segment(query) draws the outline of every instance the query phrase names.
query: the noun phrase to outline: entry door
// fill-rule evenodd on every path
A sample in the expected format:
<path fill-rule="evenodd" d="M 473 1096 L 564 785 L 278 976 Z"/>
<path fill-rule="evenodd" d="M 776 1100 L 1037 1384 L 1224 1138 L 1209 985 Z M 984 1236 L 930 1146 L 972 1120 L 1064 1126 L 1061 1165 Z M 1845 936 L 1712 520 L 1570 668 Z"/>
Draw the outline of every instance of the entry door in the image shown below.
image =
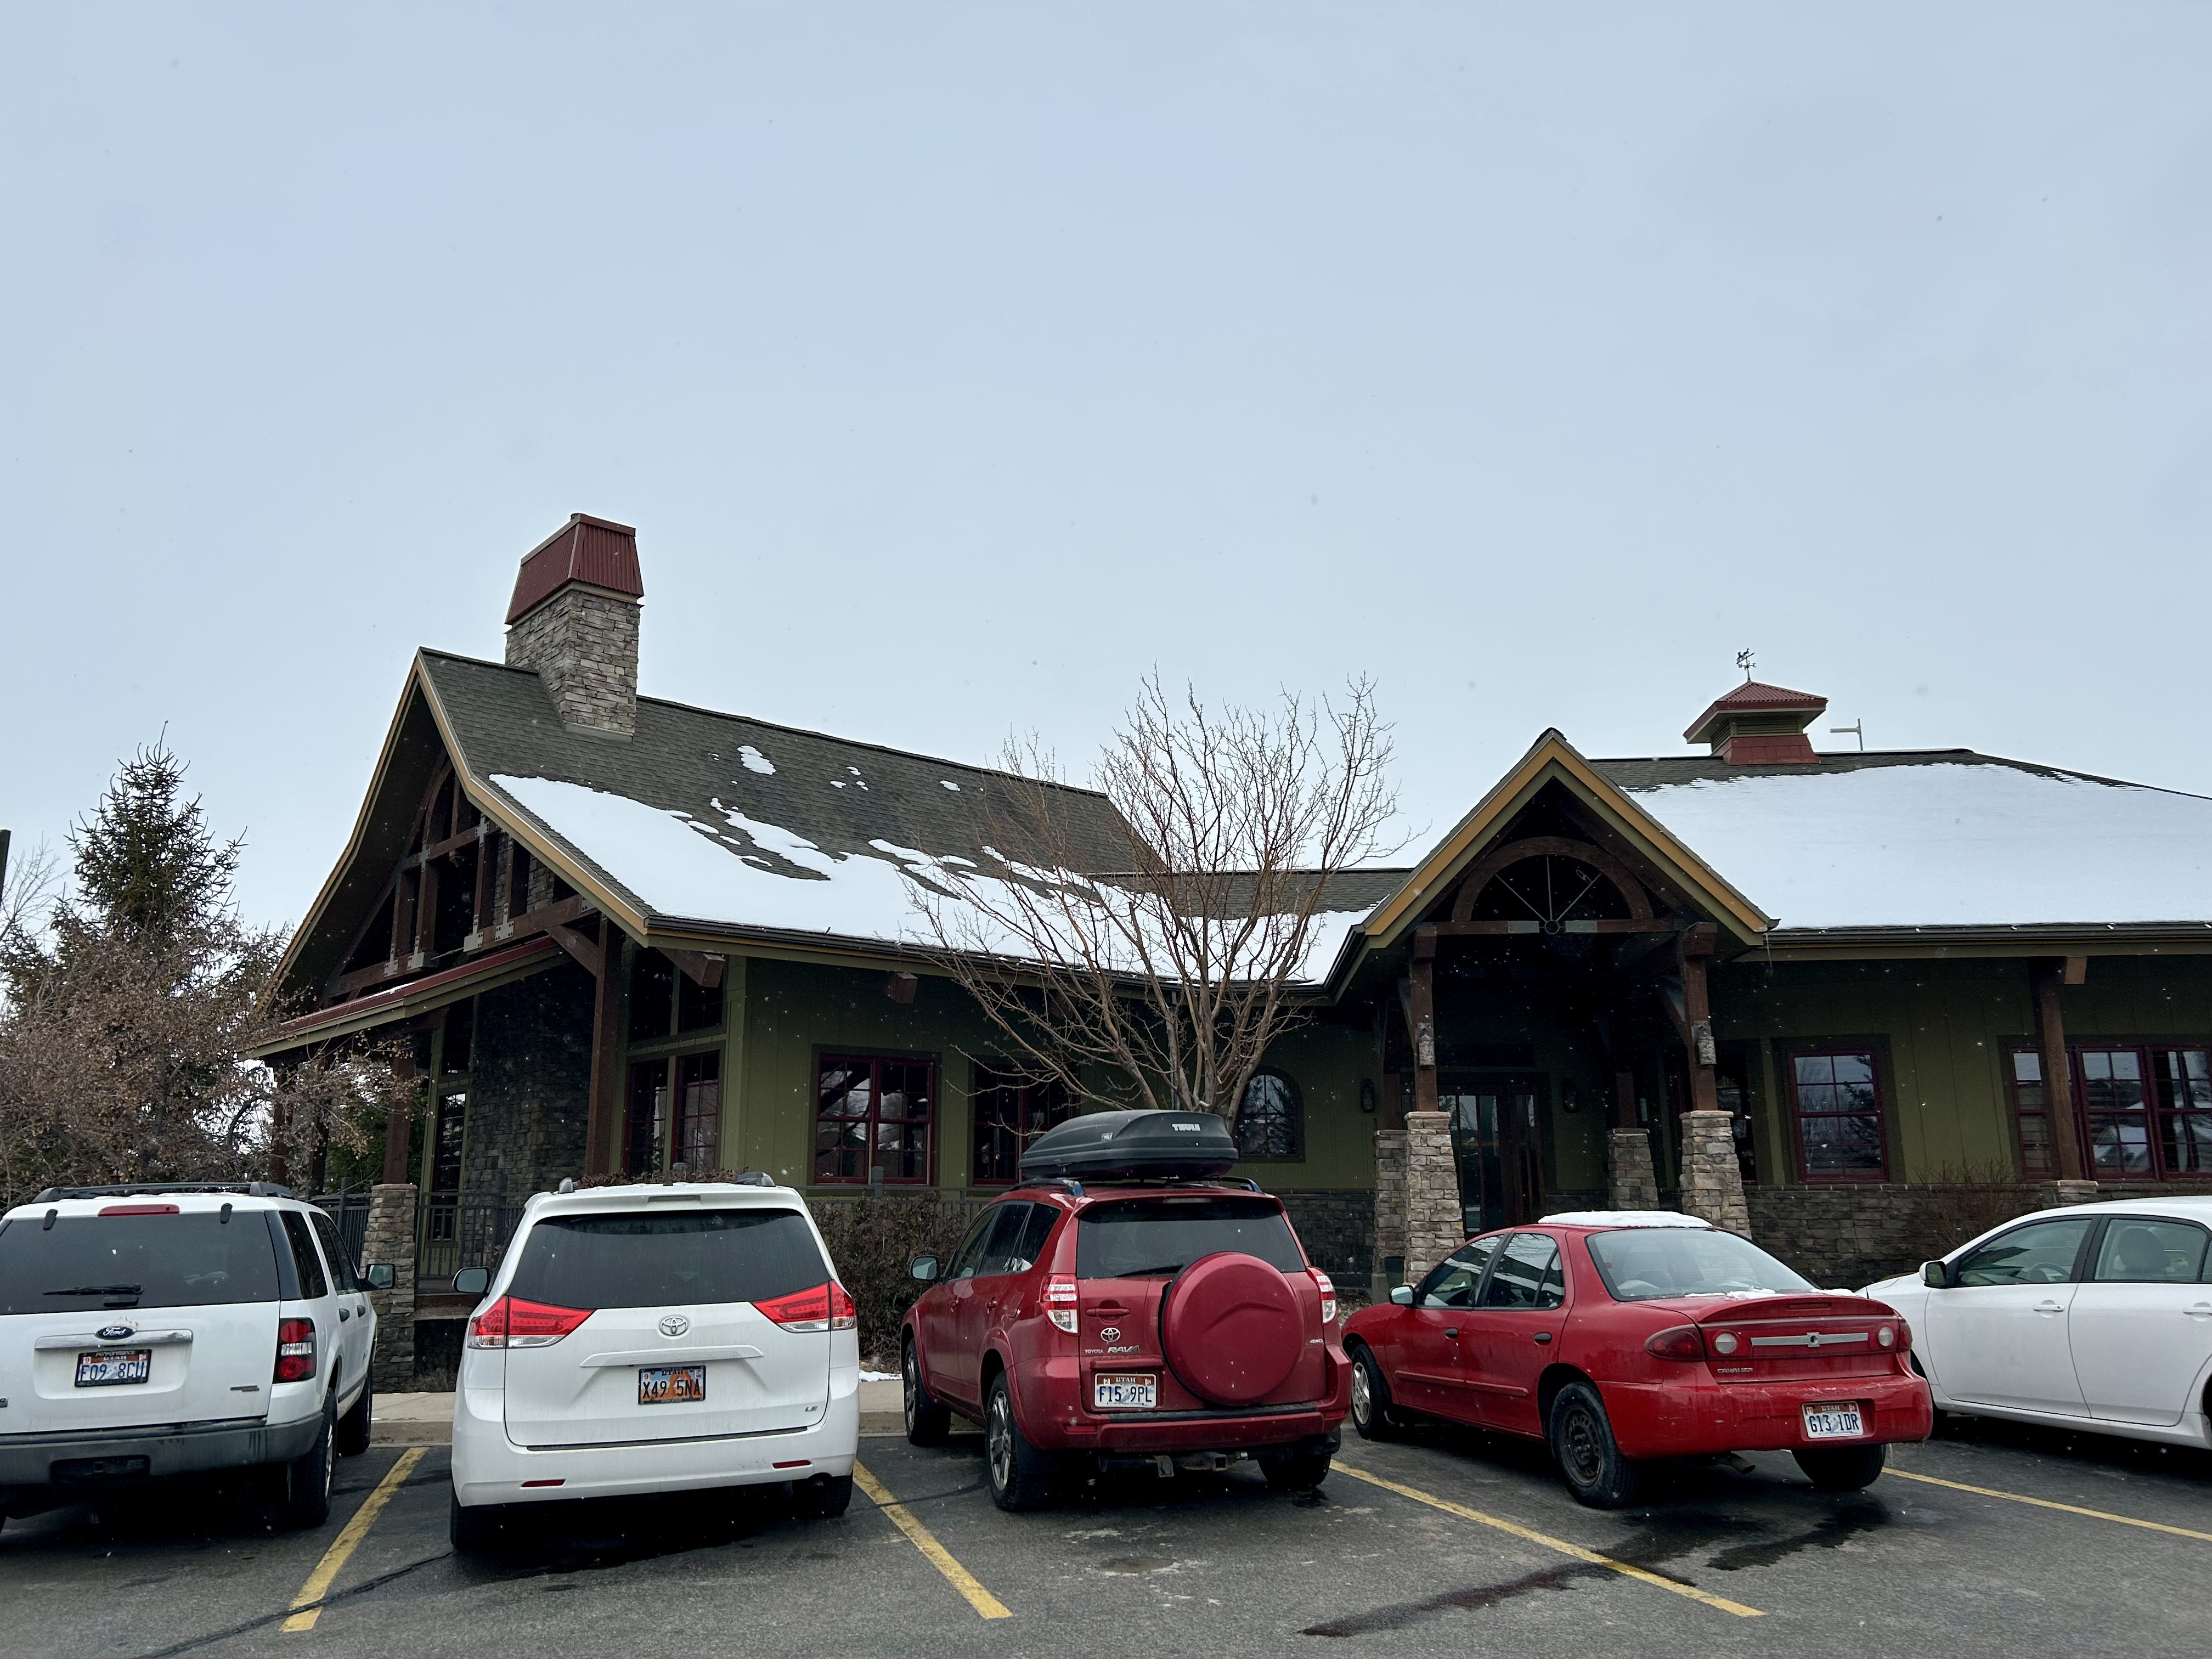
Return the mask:
<path fill-rule="evenodd" d="M 2203 1228 L 2177 1219 L 2120 1215 L 2109 1219 L 2088 1281 L 2078 1285 L 2068 1318 L 2074 1367 L 2092 1417 L 2149 1425 L 2176 1425 L 2190 1406 L 2191 1392 L 2212 1352 L 2212 1285 L 2202 1280 L 2208 1240 Z"/>
<path fill-rule="evenodd" d="M 1440 1095 L 1439 1106 L 1451 1114 L 1464 1225 L 1468 1233 L 1480 1233 L 1535 1219 L 1542 1209 L 1540 1126 L 1547 1109 L 1547 1079 L 1538 1075 L 1465 1078 Z"/>
<path fill-rule="evenodd" d="M 1952 1286 L 1928 1291 L 1923 1318 L 1929 1360 L 1943 1393 L 1953 1401 L 2076 1415 L 2087 1410 L 2069 1347 L 2068 1315 L 2075 1294 L 2077 1260 L 2095 1217 L 2074 1217 L 2028 1222 L 1982 1244 L 1957 1265 Z"/>

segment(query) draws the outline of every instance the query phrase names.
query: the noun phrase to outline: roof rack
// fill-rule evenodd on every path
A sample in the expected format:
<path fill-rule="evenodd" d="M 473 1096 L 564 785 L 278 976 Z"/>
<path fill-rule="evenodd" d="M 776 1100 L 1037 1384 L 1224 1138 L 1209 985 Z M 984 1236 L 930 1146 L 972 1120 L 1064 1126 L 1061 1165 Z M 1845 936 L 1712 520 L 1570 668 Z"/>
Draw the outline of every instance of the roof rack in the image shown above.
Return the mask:
<path fill-rule="evenodd" d="M 1090 1184 L 1100 1187 L 1184 1187 L 1201 1188 L 1224 1188 L 1261 1194 L 1266 1190 L 1255 1180 L 1247 1177 L 1131 1174 L 1117 1176 L 1093 1177 Z M 1051 1186 L 1065 1183 L 1076 1188 L 1078 1195 L 1081 1195 L 1081 1186 L 1067 1177 L 1059 1177 L 1048 1181 L 1042 1180 L 1020 1183 L 1024 1186 Z"/>
<path fill-rule="evenodd" d="M 29 1200 L 33 1203 L 47 1203 L 58 1200 L 159 1194 L 204 1194 L 231 1193 L 258 1197 L 290 1198 L 297 1196 L 290 1187 L 269 1182 L 247 1181 L 240 1182 L 194 1182 L 110 1184 L 47 1188 Z"/>
<path fill-rule="evenodd" d="M 1038 1188 L 1063 1190 L 1073 1197 L 1079 1199 L 1086 1195 L 1083 1183 L 1072 1177 L 1063 1176 L 1037 1178 L 1018 1182 L 1012 1190 L 1035 1189 Z"/>

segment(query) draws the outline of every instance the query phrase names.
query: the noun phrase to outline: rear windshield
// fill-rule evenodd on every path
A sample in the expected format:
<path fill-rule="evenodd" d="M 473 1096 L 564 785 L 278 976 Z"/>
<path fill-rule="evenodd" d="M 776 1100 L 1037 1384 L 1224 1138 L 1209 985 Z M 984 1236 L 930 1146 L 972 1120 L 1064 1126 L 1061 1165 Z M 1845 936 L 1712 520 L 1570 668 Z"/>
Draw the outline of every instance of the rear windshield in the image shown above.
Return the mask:
<path fill-rule="evenodd" d="M 803 1215 L 788 1210 L 744 1209 L 673 1214 L 634 1213 L 592 1214 L 549 1218 L 531 1228 L 509 1292 L 518 1297 L 578 1310 L 763 1301 L 818 1286 L 830 1279 L 827 1266 Z"/>
<path fill-rule="evenodd" d="M 1302 1273 L 1307 1266 L 1285 1216 L 1273 1201 L 1255 1196 L 1175 1196 L 1101 1204 L 1082 1211 L 1079 1216 L 1077 1273 L 1085 1279 L 1170 1277 L 1198 1257 L 1224 1251 L 1244 1252 L 1287 1273 Z"/>
<path fill-rule="evenodd" d="M 1607 1231 L 1589 1236 L 1588 1246 L 1610 1292 L 1617 1301 L 1635 1301 L 1695 1295 L 1722 1295 L 1734 1292 L 1810 1291 L 1818 1288 L 1778 1260 L 1738 1236 L 1716 1230 L 1657 1227 Z"/>
<path fill-rule="evenodd" d="M 279 1294 L 274 1247 L 262 1212 L 241 1210 L 225 1220 L 216 1212 L 58 1218 L 50 1229 L 38 1215 L 0 1224 L 0 1315 L 183 1307 L 276 1301 Z"/>

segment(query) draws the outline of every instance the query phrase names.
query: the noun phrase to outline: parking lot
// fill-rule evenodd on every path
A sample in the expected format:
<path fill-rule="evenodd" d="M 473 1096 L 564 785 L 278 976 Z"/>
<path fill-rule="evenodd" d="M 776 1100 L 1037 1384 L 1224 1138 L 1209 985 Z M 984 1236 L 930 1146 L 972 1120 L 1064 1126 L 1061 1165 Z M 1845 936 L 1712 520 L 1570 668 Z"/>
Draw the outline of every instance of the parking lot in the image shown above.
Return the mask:
<path fill-rule="evenodd" d="M 446 1449 L 380 1447 L 344 1464 L 332 1523 L 312 1534 L 272 1533 L 248 1491 L 211 1487 L 13 1521 L 0 1534 L 0 1595 L 14 1651 L 149 1658 L 198 1651 L 469 1654 L 495 1639 L 505 1650 L 672 1656 L 750 1644 L 782 1654 L 1130 1652 L 1255 1656 L 1337 1642 L 1408 1653 L 1461 1653 L 1473 1643 L 1555 1655 L 1711 1652 L 2178 1655 L 2203 1648 L 2197 1584 L 2212 1561 L 2212 1460 L 2196 1453 L 1990 1425 L 1965 1425 L 1893 1455 L 1892 1472 L 1864 1494 L 1817 1495 L 1784 1456 L 1761 1456 L 1749 1474 L 1712 1467 L 1670 1472 L 1646 1505 L 1613 1516 L 1575 1507 L 1534 1450 L 1442 1429 L 1392 1446 L 1351 1442 L 1321 1494 L 1273 1495 L 1254 1474 L 1127 1478 L 1041 1516 L 1000 1514 L 980 1491 L 980 1436 L 923 1452 L 888 1434 L 863 1439 L 864 1489 L 842 1521 L 801 1525 L 763 1498 L 553 1510 L 503 1558 L 464 1561 L 447 1550 Z"/>

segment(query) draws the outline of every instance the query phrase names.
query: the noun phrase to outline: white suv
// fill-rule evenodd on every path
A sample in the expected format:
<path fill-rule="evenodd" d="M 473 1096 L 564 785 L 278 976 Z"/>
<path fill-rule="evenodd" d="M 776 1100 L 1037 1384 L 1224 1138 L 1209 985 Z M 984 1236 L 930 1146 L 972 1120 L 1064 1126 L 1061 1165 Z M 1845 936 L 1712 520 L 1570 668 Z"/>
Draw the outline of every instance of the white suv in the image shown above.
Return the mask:
<path fill-rule="evenodd" d="M 574 1498 L 789 1482 L 802 1516 L 833 1516 L 847 1508 L 857 1445 L 859 1360 L 855 1313 L 802 1197 L 760 1176 L 758 1182 L 620 1185 L 532 1196 L 493 1281 L 479 1268 L 457 1275 L 457 1288 L 489 1293 L 469 1322 L 455 1396 L 452 1457 L 452 1542 L 461 1551 L 486 1548 L 498 1535 L 503 1506 Z"/>
<path fill-rule="evenodd" d="M 283 1519 L 293 1526 L 318 1526 L 328 1518 L 334 1457 L 368 1448 L 375 1316 L 329 1214 L 275 1186 L 258 1183 L 53 1188 L 0 1217 L 0 1515 L 26 1516 L 139 1481 L 191 1472 L 268 1465 Z"/>

